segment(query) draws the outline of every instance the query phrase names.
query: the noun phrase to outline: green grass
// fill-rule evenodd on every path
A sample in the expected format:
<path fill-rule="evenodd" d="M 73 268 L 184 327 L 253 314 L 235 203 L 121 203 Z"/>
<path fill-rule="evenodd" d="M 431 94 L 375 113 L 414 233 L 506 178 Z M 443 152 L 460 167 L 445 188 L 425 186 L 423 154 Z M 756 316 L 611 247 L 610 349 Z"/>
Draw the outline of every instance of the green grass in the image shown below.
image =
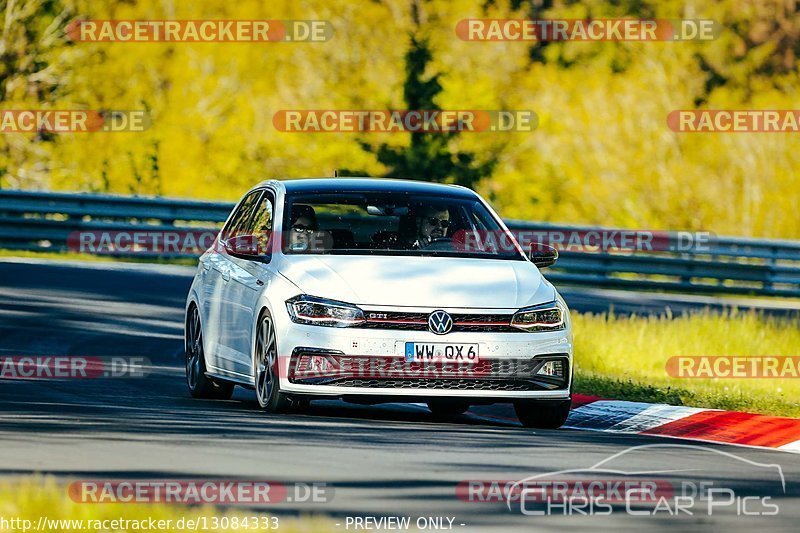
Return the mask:
<path fill-rule="evenodd" d="M 674 378 L 667 374 L 666 363 L 671 356 L 771 355 L 776 356 L 800 356 L 800 318 L 771 317 L 752 311 L 748 312 L 734 311 L 724 313 L 703 312 L 673 317 L 616 317 L 605 314 L 574 314 L 575 348 L 575 392 L 617 399 L 662 403 L 800 417 L 800 378 L 741 379 Z"/>
<path fill-rule="evenodd" d="M 118 519 L 135 520 L 171 520 L 171 526 L 160 530 L 165 532 L 194 530 L 190 528 L 177 529 L 179 519 L 196 520 L 206 516 L 207 531 L 244 531 L 253 529 L 233 528 L 230 521 L 227 528 L 211 529 L 212 517 L 226 517 L 230 520 L 258 516 L 258 522 L 271 516 L 267 513 L 250 511 L 243 509 L 225 510 L 209 506 L 184 506 L 168 504 L 115 503 L 109 504 L 75 502 L 68 496 L 67 483 L 58 483 L 54 477 L 33 476 L 19 479 L 5 479 L 0 482 L 0 517 L 7 520 L 17 518 L 31 521 L 31 530 L 35 529 L 41 516 L 51 520 L 114 520 Z M 307 533 L 333 531 L 337 529 L 332 521 L 326 518 L 309 516 L 301 518 L 279 518 L 278 531 L 290 533 Z M 109 531 L 113 529 L 82 528 L 50 522 L 43 530 L 52 533 L 84 531 Z M 0 531 L 21 531 L 21 528 L 5 527 L 0 522 Z M 115 529 L 115 531 L 139 531 L 131 527 L 127 529 Z"/>

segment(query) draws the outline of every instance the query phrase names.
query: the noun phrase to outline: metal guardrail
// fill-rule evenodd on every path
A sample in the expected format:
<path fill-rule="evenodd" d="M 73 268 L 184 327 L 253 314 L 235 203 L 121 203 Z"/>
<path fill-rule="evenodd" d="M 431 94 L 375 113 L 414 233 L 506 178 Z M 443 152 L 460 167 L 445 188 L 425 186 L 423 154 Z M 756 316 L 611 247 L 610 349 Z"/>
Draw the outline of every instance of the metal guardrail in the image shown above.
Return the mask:
<path fill-rule="evenodd" d="M 639 290 L 668 290 L 689 293 L 708 293 L 747 294 L 765 296 L 800 297 L 800 241 L 710 236 L 706 243 L 686 250 L 675 249 L 677 242 L 686 236 L 687 232 L 653 232 L 660 244 L 652 250 L 638 250 L 571 251 L 569 246 L 561 251 L 558 262 L 546 272 L 547 278 L 556 283 L 566 283 L 590 286 Z M 579 226 L 569 226 L 519 221 L 505 221 L 513 231 L 558 232 L 584 234 L 591 231 L 613 232 L 613 229 Z"/>
<path fill-rule="evenodd" d="M 175 199 L 72 193 L 50 193 L 10 190 L 0 190 L 0 248 L 14 250 L 45 251 L 61 252 L 70 250 L 69 241 L 80 232 L 150 232 L 180 230 L 207 230 L 216 231 L 229 214 L 234 204 Z M 170 257 L 170 254 L 149 253 L 137 251 L 129 254 L 121 253 L 113 255 L 125 255 Z"/>
<path fill-rule="evenodd" d="M 547 278 L 556 283 L 637 290 L 668 290 L 689 293 L 722 293 L 770 296 L 800 297 L 800 241 L 720 237 L 712 237 L 702 249 L 675 250 L 671 245 L 654 250 L 608 249 L 590 250 L 568 246 L 561 251 L 559 261 L 546 271 Z M 13 250 L 68 251 L 70 239 L 80 232 L 144 232 L 186 230 L 215 232 L 227 217 L 234 204 L 161 198 L 133 197 L 76 193 L 48 193 L 0 189 L 0 248 Z M 550 234 L 584 235 L 589 232 L 613 232 L 617 230 L 583 226 L 571 226 L 510 220 L 506 223 L 512 231 Z M 660 243 L 674 243 L 682 236 L 679 232 L 660 232 Z M 169 254 L 136 252 L 127 254 L 139 256 L 164 256 Z"/>

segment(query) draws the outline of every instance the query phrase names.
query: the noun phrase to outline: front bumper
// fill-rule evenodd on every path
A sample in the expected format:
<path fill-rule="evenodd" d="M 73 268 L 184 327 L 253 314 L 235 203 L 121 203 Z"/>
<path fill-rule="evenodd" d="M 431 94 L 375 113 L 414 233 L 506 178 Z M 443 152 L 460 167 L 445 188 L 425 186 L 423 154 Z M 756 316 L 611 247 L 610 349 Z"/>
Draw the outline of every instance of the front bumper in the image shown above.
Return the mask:
<path fill-rule="evenodd" d="M 288 393 L 327 397 L 378 397 L 415 399 L 443 397 L 482 400 L 545 399 L 566 399 L 570 397 L 573 346 L 570 330 L 537 333 L 463 332 L 439 335 L 424 331 L 375 330 L 352 328 L 335 328 L 301 325 L 288 322 L 278 338 L 281 357 L 281 389 Z M 431 363 L 405 363 L 404 356 L 406 342 L 427 343 L 478 344 L 480 362 L 475 365 L 438 365 Z M 312 355 L 324 356 L 337 362 L 338 371 L 298 375 L 298 365 L 302 358 Z M 563 379 L 557 380 L 535 376 L 543 361 L 551 359 L 563 361 Z"/>

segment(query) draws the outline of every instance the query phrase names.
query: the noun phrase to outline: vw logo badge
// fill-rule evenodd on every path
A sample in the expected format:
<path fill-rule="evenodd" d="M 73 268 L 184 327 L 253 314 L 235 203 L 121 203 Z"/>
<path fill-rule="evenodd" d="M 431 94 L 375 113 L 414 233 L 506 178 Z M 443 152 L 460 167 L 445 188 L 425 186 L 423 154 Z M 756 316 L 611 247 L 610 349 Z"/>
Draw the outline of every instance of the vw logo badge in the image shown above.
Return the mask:
<path fill-rule="evenodd" d="M 452 329 L 453 325 L 453 321 L 450 315 L 446 312 L 442 310 L 438 310 L 431 313 L 428 318 L 428 327 L 431 332 L 438 335 L 448 334 Z"/>

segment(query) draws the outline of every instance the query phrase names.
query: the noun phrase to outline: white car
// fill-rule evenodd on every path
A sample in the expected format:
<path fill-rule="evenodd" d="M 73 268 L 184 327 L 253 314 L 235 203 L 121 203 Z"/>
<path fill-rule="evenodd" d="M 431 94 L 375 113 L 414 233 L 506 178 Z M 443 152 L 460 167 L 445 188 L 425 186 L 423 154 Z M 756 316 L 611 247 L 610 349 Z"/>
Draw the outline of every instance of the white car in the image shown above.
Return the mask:
<path fill-rule="evenodd" d="M 471 404 L 513 403 L 520 422 L 527 427 L 556 428 L 564 424 L 570 409 L 573 343 L 569 312 L 562 298 L 538 270 L 556 261 L 556 250 L 540 245 L 525 253 L 498 216 L 478 194 L 464 187 L 389 179 L 330 179 L 267 180 L 249 191 L 232 212 L 212 248 L 202 255 L 186 303 L 186 380 L 192 396 L 203 398 L 230 398 L 235 384 L 255 389 L 259 404 L 267 411 L 278 412 L 305 407 L 310 400 L 337 398 L 358 403 L 425 402 L 436 416 L 463 414 Z"/>

